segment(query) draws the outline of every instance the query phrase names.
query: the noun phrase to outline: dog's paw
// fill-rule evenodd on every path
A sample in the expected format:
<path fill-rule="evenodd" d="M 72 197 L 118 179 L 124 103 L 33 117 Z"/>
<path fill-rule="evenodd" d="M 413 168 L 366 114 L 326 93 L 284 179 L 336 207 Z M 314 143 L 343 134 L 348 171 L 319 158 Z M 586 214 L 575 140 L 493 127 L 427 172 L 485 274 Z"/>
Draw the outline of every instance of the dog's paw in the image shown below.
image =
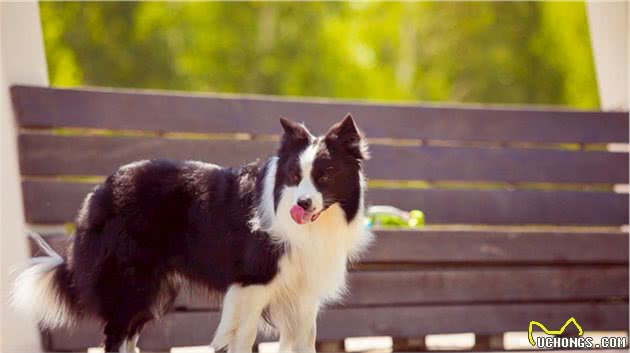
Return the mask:
<path fill-rule="evenodd" d="M 212 352 L 219 353 L 227 353 L 227 346 L 221 347 L 223 348 L 216 348 L 211 344 L 208 346 L 214 351 Z"/>
<path fill-rule="evenodd" d="M 218 334 L 220 335 L 215 335 L 215 336 L 209 346 L 215 351 L 213 352 L 227 352 L 228 346 L 231 340 L 233 335 L 225 334 Z"/>

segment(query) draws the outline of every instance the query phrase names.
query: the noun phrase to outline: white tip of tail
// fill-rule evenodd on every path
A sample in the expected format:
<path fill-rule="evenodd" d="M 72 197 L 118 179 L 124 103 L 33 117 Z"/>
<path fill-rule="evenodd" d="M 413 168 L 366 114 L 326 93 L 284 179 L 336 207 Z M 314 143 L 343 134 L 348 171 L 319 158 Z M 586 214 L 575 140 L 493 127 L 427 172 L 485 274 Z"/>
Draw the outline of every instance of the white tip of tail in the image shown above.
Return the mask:
<path fill-rule="evenodd" d="M 15 281 L 10 301 L 12 305 L 18 310 L 33 317 L 36 320 L 45 328 L 55 328 L 70 323 L 73 316 L 68 305 L 64 300 L 63 296 L 55 282 L 55 272 L 63 266 L 64 260 L 48 246 L 38 234 L 30 234 L 49 256 L 32 258 L 29 267 L 20 274 Z"/>

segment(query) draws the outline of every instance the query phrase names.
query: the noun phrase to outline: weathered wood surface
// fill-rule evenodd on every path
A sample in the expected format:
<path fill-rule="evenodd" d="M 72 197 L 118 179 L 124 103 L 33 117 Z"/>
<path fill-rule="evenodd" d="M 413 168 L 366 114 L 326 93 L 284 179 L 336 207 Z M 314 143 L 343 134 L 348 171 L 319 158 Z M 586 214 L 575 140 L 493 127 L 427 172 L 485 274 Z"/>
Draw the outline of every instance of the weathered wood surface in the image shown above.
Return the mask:
<path fill-rule="evenodd" d="M 545 191 L 523 190 L 445 190 L 439 189 L 417 190 L 393 189 L 370 189 L 367 194 L 367 203 L 393 205 L 405 210 L 418 209 L 423 210 L 432 224 L 483 224 L 494 225 L 521 224 L 525 225 L 538 224 L 561 225 L 619 225 L 628 223 L 628 195 L 600 192 Z"/>
<path fill-rule="evenodd" d="M 414 231 L 376 230 L 375 241 L 362 258 L 362 263 L 378 265 L 395 264 L 404 265 L 408 264 L 437 267 L 447 265 L 467 266 L 472 265 L 489 265 L 496 266 L 505 265 L 520 266 L 535 265 L 539 266 L 558 265 L 628 265 L 628 233 L 520 233 L 516 232 L 442 231 Z M 45 236 L 46 241 L 63 256 L 71 238 L 61 234 Z M 32 242 L 33 255 L 37 256 L 42 254 Z"/>
<path fill-rule="evenodd" d="M 10 89 L 20 128 L 38 129 L 66 127 L 214 134 L 186 140 L 177 135 L 109 136 L 61 136 L 52 131 L 23 130 L 18 138 L 26 218 L 32 224 L 58 224 L 72 221 L 82 200 L 95 184 L 52 180 L 56 176 L 105 176 L 123 163 L 150 158 L 194 159 L 233 166 L 272 154 L 277 144 L 266 135 L 278 135 L 280 115 L 302 121 L 319 134 L 350 111 L 368 136 L 379 142 L 371 145 L 373 159 L 365 164 L 371 179 L 521 183 L 560 183 L 601 184 L 628 183 L 628 154 L 533 148 L 496 148 L 498 143 L 593 143 L 628 142 L 628 121 L 626 113 L 520 109 L 462 108 L 413 105 L 385 105 L 323 100 L 265 97 L 219 96 L 95 89 L 69 89 L 17 86 Z M 530 319 L 546 323 L 547 327 L 559 327 L 573 315 L 585 330 L 628 330 L 628 233 L 604 233 L 406 231 L 378 230 L 375 243 L 349 275 L 350 294 L 344 305 L 333 306 L 320 316 L 318 339 L 335 340 L 356 336 L 418 337 L 434 333 L 472 332 L 483 335 L 526 330 Z M 372 188 L 367 195 L 368 204 L 390 204 L 405 209 L 423 209 L 430 224 L 541 225 L 592 225 L 617 226 L 628 223 L 628 195 L 593 191 L 398 189 Z M 208 344 L 218 321 L 218 303 L 203 296 L 179 296 L 174 311 L 146 330 L 139 344 L 144 350 L 167 351 L 170 347 Z M 97 323 L 85 321 L 73 333 L 61 328 L 43 335 L 48 349 L 59 351 L 76 351 L 100 344 L 102 337 Z M 45 238 L 62 254 L 67 244 L 66 236 L 50 235 Z M 494 143 L 470 147 L 436 146 L 439 141 Z M 432 140 L 432 146 L 395 144 L 391 139 Z M 254 140 L 229 140 L 235 136 L 217 138 L 219 134 L 248 133 Z"/>
<path fill-rule="evenodd" d="M 323 312 L 318 321 L 318 339 L 323 340 L 362 336 L 379 336 L 418 337 L 426 334 L 468 332 L 472 330 L 480 334 L 491 334 L 509 331 L 526 331 L 530 320 L 535 320 L 545 323 L 547 327 L 561 327 L 568 318 L 574 316 L 586 331 L 592 328 L 599 330 L 628 330 L 628 303 L 566 303 L 528 303 L 502 304 L 492 303 L 472 306 L 468 305 L 443 305 L 349 308 L 335 308 Z M 218 312 L 176 312 L 165 317 L 159 322 L 146 328 L 140 339 L 139 346 L 145 350 L 167 350 L 171 347 L 178 346 L 204 345 L 209 343 L 218 322 Z M 53 330 L 49 336 L 49 342 L 56 351 L 78 351 L 90 346 L 97 346 L 102 340 L 98 325 L 94 323 L 81 324 L 71 335 L 66 329 Z"/>
<path fill-rule="evenodd" d="M 354 271 L 349 274 L 349 295 L 343 302 L 342 307 L 373 306 L 463 304 L 474 304 L 510 302 L 567 301 L 605 300 L 613 298 L 626 298 L 628 294 L 628 270 L 625 265 L 603 267 L 599 266 L 589 266 L 564 268 L 544 267 L 480 267 L 455 269 L 436 266 L 431 269 L 420 270 L 392 271 Z M 220 301 L 201 294 L 192 295 L 182 293 L 175 303 L 176 307 L 185 310 L 215 310 L 219 308 Z"/>
<path fill-rule="evenodd" d="M 628 224 L 628 195 L 602 192 L 542 191 L 518 190 L 488 190 L 400 189 L 370 189 L 367 194 L 367 203 L 391 205 L 404 209 L 422 209 L 432 224 L 542 224 L 565 225 L 619 225 Z M 31 223 L 61 223 L 73 220 L 84 197 L 93 188 L 95 184 L 29 180 L 23 182 L 24 199 L 26 220 Z"/>
<path fill-rule="evenodd" d="M 416 262 L 429 264 L 450 263 L 470 263 L 557 264 L 601 263 L 620 264 L 628 263 L 628 233 L 589 233 L 585 234 L 567 233 L 471 232 L 467 231 L 456 232 L 450 231 L 437 232 L 391 231 L 382 230 L 377 232 L 376 241 L 364 258 L 366 262 L 385 263 L 389 262 L 412 263 Z"/>
<path fill-rule="evenodd" d="M 22 86 L 15 86 L 10 89 L 21 127 L 78 127 L 139 130 L 229 133 L 254 131 L 259 134 L 273 134 L 278 132 L 278 117 L 283 116 L 303 121 L 315 132 L 321 133 L 348 112 L 353 114 L 366 134 L 371 137 L 479 141 L 579 142 L 587 143 L 628 142 L 628 114 L 611 112 L 568 111 L 544 109 L 457 108 L 408 104 L 386 105 L 307 99 L 302 100 L 273 97 L 259 97 L 195 95 L 170 92 L 149 92 L 97 89 L 68 89 Z"/>
<path fill-rule="evenodd" d="M 496 333 L 504 330 L 523 330 L 531 319 L 563 323 L 566 317 L 575 316 L 582 324 L 601 329 L 626 329 L 628 286 L 628 236 L 624 234 L 546 234 L 512 233 L 378 231 L 375 243 L 366 256 L 366 262 L 417 263 L 434 264 L 429 267 L 412 270 L 376 270 L 354 271 L 349 274 L 350 294 L 343 307 L 336 307 L 324 313 L 320 326 L 320 339 L 339 339 L 347 336 L 388 335 L 403 337 L 416 337 L 424 334 L 469 331 L 481 333 Z M 177 311 L 146 330 L 140 344 L 144 349 L 161 350 L 174 346 L 207 344 L 218 321 L 217 301 L 200 296 L 190 297 L 182 294 L 176 302 Z M 100 331 L 92 324 L 86 324 L 71 336 L 64 330 L 55 330 L 49 338 L 55 350 L 76 350 L 100 343 Z M 57 249 L 62 249 L 67 240 L 64 236 L 51 236 L 46 238 Z M 547 265 L 529 266 L 538 263 Z"/>
<path fill-rule="evenodd" d="M 569 183 L 626 183 L 628 179 L 628 153 L 589 152 L 531 149 L 514 149 L 374 145 L 370 148 L 372 159 L 366 162 L 367 175 L 372 179 L 415 180 L 432 180 Z M 278 146 L 276 141 L 243 140 L 190 140 L 150 137 L 61 136 L 27 133 L 19 136 L 21 174 L 46 176 L 63 175 L 109 175 L 119 166 L 136 160 L 160 158 L 168 158 L 180 160 L 200 160 L 227 166 L 236 166 L 272 155 Z"/>

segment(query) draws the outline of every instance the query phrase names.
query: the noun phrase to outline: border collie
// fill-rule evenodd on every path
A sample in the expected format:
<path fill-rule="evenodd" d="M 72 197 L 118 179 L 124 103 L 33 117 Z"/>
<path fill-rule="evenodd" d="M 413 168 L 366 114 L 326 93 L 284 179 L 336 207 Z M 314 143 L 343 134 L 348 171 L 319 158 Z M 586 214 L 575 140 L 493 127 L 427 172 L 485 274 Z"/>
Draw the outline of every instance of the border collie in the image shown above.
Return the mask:
<path fill-rule="evenodd" d="M 349 114 L 322 136 L 316 138 L 302 124 L 280 119 L 284 132 L 277 154 L 263 163 L 248 164 L 238 168 L 227 168 L 196 161 L 145 160 L 122 166 L 86 197 L 76 219 L 76 232 L 65 259 L 54 252 L 41 238 L 36 239 L 49 256 L 32 259 L 32 265 L 17 277 L 12 299 L 14 305 L 34 315 L 45 329 L 74 324 L 80 317 L 95 317 L 103 321 L 106 351 L 135 352 L 138 338 L 143 326 L 168 311 L 182 285 L 189 284 L 224 294 L 220 324 L 210 345 L 215 349 L 241 353 L 251 351 L 260 323 L 268 322 L 280 335 L 280 352 L 315 352 L 316 317 L 323 304 L 340 299 L 345 290 L 346 265 L 366 247 L 372 237 L 364 228 L 364 195 L 366 184 L 362 171 L 362 161 L 368 158 L 367 144 Z"/>

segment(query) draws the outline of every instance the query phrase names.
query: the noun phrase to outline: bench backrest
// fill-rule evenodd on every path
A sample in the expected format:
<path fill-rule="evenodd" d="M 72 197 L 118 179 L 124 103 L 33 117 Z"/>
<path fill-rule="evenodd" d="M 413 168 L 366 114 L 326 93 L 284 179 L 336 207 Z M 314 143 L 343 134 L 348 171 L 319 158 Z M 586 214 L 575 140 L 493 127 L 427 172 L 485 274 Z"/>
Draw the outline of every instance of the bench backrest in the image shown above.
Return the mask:
<path fill-rule="evenodd" d="M 587 329 L 627 329 L 628 305 L 628 236 L 618 229 L 628 223 L 628 194 L 614 192 L 614 184 L 628 184 L 628 153 L 607 151 L 607 143 L 628 143 L 628 114 L 544 109 L 536 110 L 353 103 L 340 101 L 206 95 L 93 89 L 63 89 L 18 86 L 10 89 L 20 129 L 19 147 L 26 222 L 39 230 L 52 229 L 49 239 L 61 249 L 66 235 L 59 235 L 60 226 L 72 222 L 83 197 L 102 178 L 123 163 L 150 158 L 194 159 L 235 166 L 273 153 L 277 144 L 280 115 L 302 121 L 313 131 L 319 133 L 350 111 L 369 139 L 372 158 L 366 166 L 370 184 L 367 202 L 425 211 L 429 227 L 422 231 L 396 230 L 378 231 L 378 240 L 365 260 L 350 275 L 352 294 L 346 304 L 323 313 L 319 339 L 379 335 L 415 337 L 431 333 L 468 332 L 487 334 L 526 330 L 530 320 L 547 321 L 547 327 L 560 326 L 572 315 Z M 160 349 L 180 345 L 207 344 L 218 316 L 216 305 L 197 298 L 179 298 L 177 310 L 142 336 L 141 348 Z M 48 349 L 72 350 L 99 343 L 94 325 L 87 323 L 72 337 L 59 330 L 46 333 Z"/>

